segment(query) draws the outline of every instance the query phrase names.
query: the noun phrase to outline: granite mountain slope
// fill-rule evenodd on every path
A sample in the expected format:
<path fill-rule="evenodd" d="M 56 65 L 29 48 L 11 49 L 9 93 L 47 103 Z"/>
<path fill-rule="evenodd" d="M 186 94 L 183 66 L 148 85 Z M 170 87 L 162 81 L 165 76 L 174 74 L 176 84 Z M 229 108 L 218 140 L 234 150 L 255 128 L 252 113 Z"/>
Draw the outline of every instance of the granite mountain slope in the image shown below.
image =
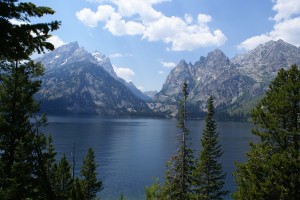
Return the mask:
<path fill-rule="evenodd" d="M 42 80 L 42 87 L 36 97 L 42 101 L 42 110 L 50 114 L 84 114 L 107 115 L 135 115 L 141 113 L 146 113 L 150 112 L 144 100 L 146 97 L 131 84 L 118 77 L 114 71 L 109 59 L 103 55 L 97 52 L 93 53 L 88 52 L 79 46 L 76 41 L 58 48 L 52 52 L 46 54 L 36 60 L 41 62 L 45 65 L 46 72 Z"/>
<path fill-rule="evenodd" d="M 196 116 L 200 114 L 205 110 L 207 98 L 211 95 L 215 97 L 215 104 L 216 110 L 222 113 L 233 114 L 247 113 L 259 98 L 264 94 L 270 81 L 276 76 L 277 72 L 280 68 L 288 68 L 292 64 L 296 64 L 300 65 L 300 48 L 287 43 L 282 40 L 266 42 L 265 43 L 246 53 L 230 59 L 220 50 L 217 49 L 207 54 L 206 57 L 201 56 L 199 60 L 192 64 L 182 59 L 178 64 L 169 74 L 161 90 L 154 95 L 153 99 L 149 102 L 149 97 L 144 94 L 135 87 L 132 83 L 128 83 L 116 75 L 108 58 L 98 52 L 90 53 L 79 47 L 78 43 L 76 42 L 65 45 L 37 59 L 43 63 L 46 69 L 46 74 L 43 79 L 42 88 L 37 97 L 43 101 L 42 108 L 50 113 L 79 113 L 107 115 L 146 114 L 163 114 L 167 116 L 175 116 L 177 112 L 177 108 L 178 102 L 181 97 L 181 87 L 184 81 L 188 81 L 188 88 L 189 96 L 188 101 L 189 111 L 192 116 Z"/>
<path fill-rule="evenodd" d="M 270 81 L 276 76 L 277 72 L 280 68 L 288 68 L 292 64 L 300 64 L 300 49 L 279 39 L 278 41 L 271 41 L 261 45 L 245 54 L 236 56 L 231 60 L 220 50 L 215 50 L 211 52 L 205 57 L 201 56 L 199 60 L 193 64 L 183 60 L 171 71 L 164 84 L 161 91 L 154 96 L 154 100 L 148 104 L 151 108 L 157 112 L 163 112 L 167 115 L 175 116 L 177 111 L 176 105 L 180 97 L 180 88 L 184 81 L 188 81 L 189 93 L 189 103 L 192 115 L 204 111 L 207 98 L 211 95 L 215 97 L 215 105 L 217 110 L 226 113 L 233 114 L 242 113 L 246 114 L 250 110 L 252 105 L 264 94 Z"/>

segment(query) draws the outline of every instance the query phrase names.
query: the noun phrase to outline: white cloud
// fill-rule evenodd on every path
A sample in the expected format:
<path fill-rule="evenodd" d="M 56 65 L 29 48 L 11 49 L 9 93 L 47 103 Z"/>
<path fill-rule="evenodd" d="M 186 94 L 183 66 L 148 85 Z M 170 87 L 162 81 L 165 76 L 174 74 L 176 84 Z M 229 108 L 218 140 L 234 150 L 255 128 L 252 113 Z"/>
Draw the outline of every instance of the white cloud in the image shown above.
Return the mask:
<path fill-rule="evenodd" d="M 198 22 L 201 24 L 205 24 L 211 21 L 212 21 L 212 17 L 208 15 L 204 14 L 199 14 L 198 17 Z"/>
<path fill-rule="evenodd" d="M 132 77 L 135 75 L 134 71 L 129 68 L 125 68 L 117 67 L 113 66 L 114 70 L 118 77 L 122 78 L 126 81 L 128 82 L 132 81 Z"/>
<path fill-rule="evenodd" d="M 81 22 L 87 26 L 91 27 L 95 27 L 97 26 L 99 21 L 105 21 L 109 19 L 112 13 L 116 12 L 115 11 L 113 7 L 109 5 L 100 5 L 97 10 L 98 11 L 94 12 L 90 9 L 89 8 L 85 8 L 77 12 L 76 11 L 76 16 Z"/>
<path fill-rule="evenodd" d="M 110 54 L 109 57 L 110 58 L 116 58 L 129 57 L 133 57 L 133 54 L 127 53 L 123 54 L 119 53 L 112 53 L 114 54 Z"/>
<path fill-rule="evenodd" d="M 193 18 L 192 15 L 188 14 L 185 14 L 185 18 L 184 16 L 185 20 L 185 21 L 187 24 L 191 24 L 193 22 Z"/>
<path fill-rule="evenodd" d="M 153 6 L 156 4 L 170 0 L 128 0 L 124 1 L 118 0 L 104 0 L 97 3 L 101 4 L 95 12 L 88 8 L 84 8 L 76 13 L 77 18 L 84 24 L 90 27 L 96 27 L 100 21 L 103 23 L 103 27 L 109 31 L 114 35 L 118 36 L 131 35 L 131 36 L 138 35 L 143 39 L 150 41 L 161 41 L 169 45 L 168 49 L 175 51 L 192 50 L 203 47 L 210 46 L 219 46 L 225 43 L 227 39 L 221 30 L 211 30 L 207 24 L 212 21 L 212 17 L 210 15 L 202 14 L 198 14 L 197 19 L 194 23 L 192 15 L 186 13 L 183 17 L 173 16 L 167 16 L 157 10 Z"/>
<path fill-rule="evenodd" d="M 271 31 L 260 35 L 251 37 L 247 39 L 237 46 L 240 49 L 244 49 L 249 50 L 253 49 L 259 45 L 268 41 L 273 40 L 283 39 L 285 41 L 298 46 L 300 45 L 300 1 L 298 0 L 274 0 L 274 4 L 273 9 L 276 13 L 273 19 L 275 23 Z"/>
<path fill-rule="evenodd" d="M 163 73 L 164 75 L 164 71 L 158 71 L 158 74 L 162 75 Z"/>
<path fill-rule="evenodd" d="M 54 35 L 50 37 L 47 41 L 53 44 L 55 48 L 56 48 L 65 44 L 66 44 L 62 39 L 55 35 Z"/>
<path fill-rule="evenodd" d="M 144 26 L 141 24 L 137 22 L 131 21 L 126 22 L 126 21 L 122 19 L 121 15 L 117 13 L 113 13 L 110 18 L 110 20 L 106 23 L 105 28 L 107 29 L 114 35 L 120 36 L 125 35 L 135 35 L 142 34 L 144 30 Z"/>
<path fill-rule="evenodd" d="M 115 53 L 110 55 L 109 54 L 109 58 L 119 58 L 123 57 L 123 55 L 119 53 Z"/>
<path fill-rule="evenodd" d="M 273 19 L 278 22 L 282 20 L 288 19 L 292 17 L 294 15 L 300 14 L 300 1 L 298 0 L 275 0 L 275 5 L 273 6 L 273 10 L 277 12 Z"/>
<path fill-rule="evenodd" d="M 273 39 L 269 36 L 265 34 L 263 34 L 261 35 L 252 37 L 247 39 L 240 44 L 238 45 L 238 49 L 242 49 L 251 50 L 255 48 L 260 44 L 262 44 L 268 41 L 272 40 Z"/>
<path fill-rule="evenodd" d="M 172 68 L 176 67 L 176 63 L 172 62 L 159 62 L 164 66 L 162 67 L 168 68 Z"/>

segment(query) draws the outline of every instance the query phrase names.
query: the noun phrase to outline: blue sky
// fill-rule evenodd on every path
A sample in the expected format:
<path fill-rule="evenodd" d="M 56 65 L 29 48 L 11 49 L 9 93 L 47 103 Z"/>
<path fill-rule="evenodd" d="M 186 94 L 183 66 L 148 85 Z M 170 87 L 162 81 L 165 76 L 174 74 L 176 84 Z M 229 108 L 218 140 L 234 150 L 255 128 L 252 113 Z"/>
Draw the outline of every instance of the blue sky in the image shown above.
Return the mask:
<path fill-rule="evenodd" d="M 55 15 L 41 18 L 43 22 L 55 19 L 62 21 L 61 29 L 52 33 L 51 41 L 57 46 L 66 43 L 76 41 L 87 50 L 91 52 L 97 50 L 110 58 L 117 74 L 127 80 L 131 80 L 139 88 L 144 91 L 153 90 L 160 90 L 171 69 L 182 59 L 194 63 L 209 52 L 217 48 L 221 49 L 230 59 L 236 54 L 242 53 L 270 40 L 282 39 L 297 46 L 300 46 L 300 0 L 294 0 L 71 0 L 49 1 L 34 0 L 34 4 L 52 7 L 56 11 Z"/>

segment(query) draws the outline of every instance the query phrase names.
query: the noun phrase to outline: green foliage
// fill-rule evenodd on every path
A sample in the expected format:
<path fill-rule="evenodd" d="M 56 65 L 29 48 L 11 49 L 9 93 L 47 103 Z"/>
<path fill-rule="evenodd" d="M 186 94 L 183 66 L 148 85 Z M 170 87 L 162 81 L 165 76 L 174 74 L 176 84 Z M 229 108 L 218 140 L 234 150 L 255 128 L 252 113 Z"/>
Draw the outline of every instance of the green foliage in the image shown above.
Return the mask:
<path fill-rule="evenodd" d="M 39 184 L 41 177 L 45 175 L 40 168 L 43 164 L 45 155 L 42 151 L 45 149 L 46 139 L 40 133 L 39 128 L 44 125 L 45 121 L 43 117 L 39 119 L 36 115 L 39 108 L 39 103 L 34 100 L 33 95 L 39 90 L 41 82 L 37 80 L 43 73 L 43 69 L 40 63 L 36 63 L 29 61 L 22 64 L 17 62 L 13 63 L 5 62 L 1 62 L 0 87 L 0 128 L 1 132 L 0 139 L 0 146 L 1 174 L 0 187 L 1 193 L 5 196 L 4 199 L 9 198 L 25 198 L 30 196 L 37 198 L 37 193 L 50 195 L 51 191 L 47 192 L 42 189 Z M 30 121 L 31 118 L 35 118 L 37 122 L 31 123 Z"/>
<path fill-rule="evenodd" d="M 160 185 L 159 180 L 157 177 L 154 181 L 154 182 L 150 187 L 146 187 L 145 189 L 146 195 L 146 200 L 158 200 L 163 199 L 162 188 L 163 190 L 161 183 Z"/>
<path fill-rule="evenodd" d="M 83 200 L 84 198 L 82 188 L 80 179 L 77 176 L 74 181 L 74 183 L 72 191 L 72 199 L 75 200 Z"/>
<path fill-rule="evenodd" d="M 58 199 L 67 199 L 70 195 L 70 193 L 72 189 L 71 167 L 66 158 L 65 154 L 64 154 L 59 163 L 54 165 L 55 177 L 54 185 L 54 189 Z"/>
<path fill-rule="evenodd" d="M 205 127 L 201 141 L 202 148 L 200 152 L 199 157 L 195 164 L 196 166 L 193 172 L 194 180 L 194 189 L 195 193 L 194 198 L 197 199 L 209 200 L 214 199 L 221 199 L 229 192 L 223 189 L 225 176 L 226 176 L 222 169 L 222 165 L 219 160 L 223 153 L 220 146 L 218 139 L 218 134 L 216 130 L 216 124 L 213 118 L 214 114 L 213 98 L 211 96 L 208 100 L 208 111 L 205 122 Z"/>
<path fill-rule="evenodd" d="M 277 77 L 272 81 L 265 96 L 251 113 L 253 121 L 256 126 L 251 132 L 258 137 L 260 141 L 255 144 L 251 144 L 251 148 L 247 155 L 248 159 L 247 162 L 237 164 L 237 168 L 235 174 L 235 178 L 238 186 L 238 190 L 234 195 L 234 199 L 299 199 L 300 195 L 298 187 L 300 184 L 300 154 L 299 150 L 300 138 L 299 126 L 300 106 L 300 71 L 296 65 L 292 65 L 289 70 L 281 69 L 278 73 Z"/>
<path fill-rule="evenodd" d="M 54 11 L 46 7 L 37 7 L 33 4 L 24 2 L 20 3 L 16 0 L 10 1 L 0 1 L 0 88 L 0 128 L 1 132 L 0 137 L 0 199 L 54 199 L 55 197 L 52 190 L 46 163 L 55 157 L 53 154 L 47 154 L 47 140 L 39 130 L 45 123 L 45 118 L 36 116 L 39 109 L 39 103 L 34 100 L 34 96 L 39 89 L 41 84 L 39 78 L 43 73 L 43 68 L 41 63 L 35 63 L 28 58 L 34 51 L 41 52 L 45 49 L 53 49 L 53 45 L 45 41 L 50 37 L 49 33 L 59 27 L 59 22 L 44 23 L 36 24 L 30 24 L 30 17 L 41 17 L 47 14 L 53 14 Z M 17 21 L 20 25 L 13 24 L 12 21 Z M 31 123 L 30 119 L 36 119 Z"/>
<path fill-rule="evenodd" d="M 120 200 L 126 200 L 123 194 L 120 195 Z"/>
<path fill-rule="evenodd" d="M 94 199 L 92 198 L 96 197 L 96 193 L 101 191 L 103 188 L 103 186 L 102 181 L 97 179 L 97 175 L 96 170 L 97 166 L 95 162 L 95 158 L 94 151 L 91 149 L 93 148 L 89 148 L 86 156 L 84 160 L 83 159 L 83 164 L 81 168 L 81 178 L 82 176 L 81 184 L 82 192 L 83 190 L 84 199 L 87 200 Z"/>
<path fill-rule="evenodd" d="M 75 179 L 71 180 L 70 166 L 64 155 L 58 164 L 55 164 L 55 157 L 56 153 L 52 143 L 52 139 L 50 135 L 48 140 L 40 130 L 40 127 L 46 125 L 46 116 L 41 117 L 37 116 L 40 107 L 40 103 L 34 100 L 34 96 L 40 88 L 41 84 L 39 78 L 43 75 L 44 71 L 41 63 L 35 63 L 29 59 L 34 52 L 40 53 L 46 50 L 53 50 L 54 46 L 46 40 L 51 36 L 50 32 L 59 28 L 60 22 L 56 21 L 35 24 L 31 23 L 31 18 L 54 14 L 54 11 L 48 7 L 38 6 L 29 2 L 24 2 L 18 3 L 18 0 L 0 0 L 0 65 L 0 131 L 0 199 L 69 199 L 74 194 L 73 199 L 83 199 L 83 194 L 90 195 L 85 199 L 90 199 L 95 196 L 95 193 L 102 188 L 102 182 L 98 181 L 91 172 L 95 171 L 94 155 L 91 149 L 82 170 L 84 180 Z"/>
<path fill-rule="evenodd" d="M 58 29 L 61 23 L 57 21 L 53 21 L 49 23 L 45 23 L 31 24 L 31 18 L 36 17 L 42 17 L 49 14 L 51 15 L 55 13 L 50 7 L 36 6 L 35 4 L 28 2 L 24 2 L 18 3 L 18 0 L 0 0 L 0 45 L 1 43 L 0 52 L 0 59 L 12 61 L 28 59 L 31 54 L 36 51 L 39 53 L 43 52 L 46 50 L 53 50 L 54 46 L 50 43 L 46 41 L 51 35 L 49 34 L 50 32 Z M 19 22 L 17 24 L 13 24 L 11 20 Z"/>
<path fill-rule="evenodd" d="M 167 170 L 165 179 L 165 183 L 163 188 L 163 192 L 166 199 L 171 199 L 173 200 L 178 199 L 182 200 L 190 198 L 192 187 L 192 172 L 194 167 L 194 163 L 193 150 L 190 148 L 191 144 L 186 144 L 190 140 L 189 135 L 189 131 L 186 127 L 186 111 L 187 89 L 187 85 L 185 81 L 182 90 L 183 94 L 183 98 L 180 103 L 179 111 L 178 116 L 178 122 L 177 127 L 183 132 L 179 135 L 178 140 L 180 144 L 177 155 L 173 156 L 167 164 Z"/>

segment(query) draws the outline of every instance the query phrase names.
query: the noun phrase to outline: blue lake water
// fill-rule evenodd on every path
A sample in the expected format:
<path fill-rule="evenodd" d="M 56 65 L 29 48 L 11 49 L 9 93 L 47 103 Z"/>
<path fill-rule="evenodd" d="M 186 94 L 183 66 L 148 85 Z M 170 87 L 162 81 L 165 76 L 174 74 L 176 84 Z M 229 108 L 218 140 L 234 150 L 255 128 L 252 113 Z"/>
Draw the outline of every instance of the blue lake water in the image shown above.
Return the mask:
<path fill-rule="evenodd" d="M 176 120 L 166 119 L 132 118 L 110 118 L 106 119 L 97 117 L 60 117 L 48 116 L 48 126 L 43 129 L 46 134 L 51 133 L 56 150 L 58 159 L 65 153 L 70 162 L 72 158 L 73 143 L 75 143 L 76 174 L 79 174 L 80 166 L 88 148 L 92 147 L 95 152 L 96 161 L 99 166 L 97 172 L 104 185 L 104 190 L 99 193 L 99 196 L 102 200 L 119 199 L 122 192 L 127 200 L 140 200 L 144 199 L 144 188 L 151 185 L 153 178 L 158 177 L 162 182 L 164 177 L 166 169 L 166 163 L 172 155 L 176 154 L 179 145 L 176 138 L 180 132 L 176 125 Z M 245 154 L 249 148 L 249 142 L 254 140 L 254 136 L 251 133 L 251 123 L 227 122 L 217 122 L 220 141 L 224 153 L 221 159 L 224 171 L 227 173 L 226 186 L 230 191 L 234 191 L 236 186 L 232 174 L 235 168 L 234 163 L 237 161 L 245 161 Z M 193 147 L 197 155 L 200 148 L 200 140 L 205 121 L 192 120 L 187 122 Z"/>

